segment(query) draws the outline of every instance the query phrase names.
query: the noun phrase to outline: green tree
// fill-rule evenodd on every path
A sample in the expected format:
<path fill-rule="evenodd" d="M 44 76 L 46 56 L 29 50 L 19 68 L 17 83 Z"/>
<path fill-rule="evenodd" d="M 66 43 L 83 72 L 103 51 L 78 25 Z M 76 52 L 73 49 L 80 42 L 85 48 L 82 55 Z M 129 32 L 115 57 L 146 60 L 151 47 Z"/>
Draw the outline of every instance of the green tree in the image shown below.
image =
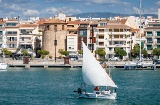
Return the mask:
<path fill-rule="evenodd" d="M 62 54 L 64 50 L 63 49 L 59 49 L 58 52 L 58 53 Z"/>
<path fill-rule="evenodd" d="M 23 49 L 21 52 L 22 52 L 24 56 L 26 56 L 30 54 L 27 52 L 28 51 Z"/>
<path fill-rule="evenodd" d="M 3 47 L 2 52 L 4 52 L 4 54 L 9 56 L 13 53 L 6 48 L 4 48 Z"/>
<path fill-rule="evenodd" d="M 59 49 L 58 52 L 62 55 L 68 56 L 69 54 L 69 52 L 67 51 L 62 50 L 64 49 Z"/>
<path fill-rule="evenodd" d="M 132 55 L 131 56 L 135 58 L 139 55 L 140 51 L 140 47 L 139 44 L 135 44 L 134 47 L 131 52 L 132 52 Z"/>
<path fill-rule="evenodd" d="M 160 49 L 156 48 L 154 50 L 153 48 L 152 54 L 156 56 L 160 56 Z"/>
<path fill-rule="evenodd" d="M 123 58 L 122 57 L 127 55 L 126 51 L 123 49 L 119 48 L 115 48 L 115 52 L 114 50 L 115 55 L 119 57 L 119 58 Z"/>
<path fill-rule="evenodd" d="M 96 55 L 97 53 L 100 57 L 104 58 L 106 54 L 105 49 L 98 48 L 95 52 Z"/>
<path fill-rule="evenodd" d="M 148 54 L 145 48 L 144 50 L 143 48 L 142 53 L 144 58 L 145 58 L 149 55 Z"/>
<path fill-rule="evenodd" d="M 41 56 L 43 58 L 47 55 L 49 55 L 49 51 L 45 50 L 38 50 L 38 52 Z"/>
<path fill-rule="evenodd" d="M 78 54 L 83 54 L 83 50 L 78 50 Z"/>

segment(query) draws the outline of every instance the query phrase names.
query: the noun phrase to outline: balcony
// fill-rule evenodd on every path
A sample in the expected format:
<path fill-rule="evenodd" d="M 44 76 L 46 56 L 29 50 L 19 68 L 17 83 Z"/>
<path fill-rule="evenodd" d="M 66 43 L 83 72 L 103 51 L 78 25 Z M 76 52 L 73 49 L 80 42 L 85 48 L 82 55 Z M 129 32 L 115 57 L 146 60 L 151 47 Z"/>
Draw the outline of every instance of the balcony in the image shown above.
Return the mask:
<path fill-rule="evenodd" d="M 19 42 L 22 43 L 32 43 L 32 40 L 24 40 L 20 39 Z"/>
<path fill-rule="evenodd" d="M 5 27 L 4 26 L 0 26 L 0 29 L 5 29 Z"/>
<path fill-rule="evenodd" d="M 100 42 L 104 42 L 106 40 L 102 39 L 99 38 L 97 41 Z"/>
<path fill-rule="evenodd" d="M 132 33 L 130 32 L 110 32 L 107 34 L 112 35 L 128 35 Z"/>
<path fill-rule="evenodd" d="M 110 50 L 112 51 L 108 51 L 108 54 L 115 54 L 114 51 Z"/>
<path fill-rule="evenodd" d="M 158 43 L 155 43 L 155 45 L 160 45 L 160 42 L 156 42 Z"/>
<path fill-rule="evenodd" d="M 146 34 L 146 36 L 144 37 L 148 38 L 152 38 L 153 36 L 153 34 Z"/>
<path fill-rule="evenodd" d="M 149 40 L 145 43 L 148 45 L 152 45 L 153 41 L 151 40 Z"/>
<path fill-rule="evenodd" d="M 108 41 L 126 41 L 128 39 L 124 38 L 109 38 Z"/>
<path fill-rule="evenodd" d="M 121 47 L 119 48 L 124 47 L 122 48 L 126 47 L 130 47 L 130 45 L 129 44 L 125 45 L 127 44 L 115 44 L 113 45 L 109 44 L 111 45 L 106 45 L 106 47 L 115 47 L 113 48 L 117 47 Z"/>

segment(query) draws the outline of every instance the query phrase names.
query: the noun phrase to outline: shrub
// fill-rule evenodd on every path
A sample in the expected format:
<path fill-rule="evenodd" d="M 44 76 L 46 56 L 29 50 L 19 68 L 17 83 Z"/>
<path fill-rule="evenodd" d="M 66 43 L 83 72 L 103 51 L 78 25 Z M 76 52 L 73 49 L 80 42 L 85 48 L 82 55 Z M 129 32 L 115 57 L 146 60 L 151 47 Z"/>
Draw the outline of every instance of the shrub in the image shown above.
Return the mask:
<path fill-rule="evenodd" d="M 52 59 L 52 55 L 49 55 L 49 58 Z"/>

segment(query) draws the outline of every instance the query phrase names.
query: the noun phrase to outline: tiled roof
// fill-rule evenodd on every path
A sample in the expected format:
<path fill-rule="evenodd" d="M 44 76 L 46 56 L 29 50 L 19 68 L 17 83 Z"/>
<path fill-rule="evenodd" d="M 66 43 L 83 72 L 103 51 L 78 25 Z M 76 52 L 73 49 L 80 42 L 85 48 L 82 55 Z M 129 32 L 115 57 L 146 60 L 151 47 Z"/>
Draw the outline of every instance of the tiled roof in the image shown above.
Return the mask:
<path fill-rule="evenodd" d="M 135 33 L 139 31 L 139 29 L 132 29 L 132 33 Z"/>
<path fill-rule="evenodd" d="M 121 23 L 124 24 L 126 23 L 127 19 L 121 19 Z"/>
<path fill-rule="evenodd" d="M 160 26 L 155 26 L 153 27 L 148 27 L 143 29 L 159 29 L 160 31 Z"/>
<path fill-rule="evenodd" d="M 80 21 L 69 21 L 66 23 L 71 24 L 80 24 Z"/>
<path fill-rule="evenodd" d="M 4 21 L 0 21 L 0 24 L 4 24 L 6 22 Z"/>
<path fill-rule="evenodd" d="M 8 21 L 18 21 L 18 19 L 14 18 L 12 19 L 5 20 Z"/>
<path fill-rule="evenodd" d="M 55 19 L 51 19 L 49 20 L 44 22 L 44 24 L 51 23 L 59 23 L 66 24 L 66 22 L 64 21 L 62 21 L 58 19 L 54 18 Z"/>
<path fill-rule="evenodd" d="M 89 21 L 81 21 L 80 24 L 89 24 L 91 22 Z"/>
<path fill-rule="evenodd" d="M 91 20 L 93 21 L 89 23 L 91 24 L 98 24 L 99 23 L 98 20 Z"/>
<path fill-rule="evenodd" d="M 132 28 L 126 25 L 107 25 L 106 28 L 108 28 L 112 29 L 110 28 L 115 29 L 124 29 L 122 28 L 127 29 L 132 29 Z"/>
<path fill-rule="evenodd" d="M 22 27 L 37 27 L 39 25 L 35 24 L 20 24 L 17 26 Z"/>

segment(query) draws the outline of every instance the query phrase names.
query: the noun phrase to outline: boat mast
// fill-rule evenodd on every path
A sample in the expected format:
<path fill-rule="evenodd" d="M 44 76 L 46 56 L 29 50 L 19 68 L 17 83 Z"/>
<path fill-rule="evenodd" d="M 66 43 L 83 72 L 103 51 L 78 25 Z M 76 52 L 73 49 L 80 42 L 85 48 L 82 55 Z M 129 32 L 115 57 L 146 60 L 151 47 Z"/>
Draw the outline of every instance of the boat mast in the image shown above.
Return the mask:
<path fill-rule="evenodd" d="M 139 9 L 140 13 L 140 56 L 139 54 L 140 58 L 140 63 L 141 61 L 141 7 L 142 5 L 141 4 L 142 0 L 140 0 L 140 11 Z"/>

